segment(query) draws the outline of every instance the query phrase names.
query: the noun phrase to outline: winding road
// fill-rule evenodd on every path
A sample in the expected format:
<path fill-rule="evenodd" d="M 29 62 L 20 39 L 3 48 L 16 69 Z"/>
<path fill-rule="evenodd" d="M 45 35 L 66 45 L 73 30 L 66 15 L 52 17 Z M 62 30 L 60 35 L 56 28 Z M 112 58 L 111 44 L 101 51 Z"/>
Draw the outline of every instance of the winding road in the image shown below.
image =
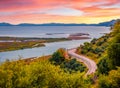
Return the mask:
<path fill-rule="evenodd" d="M 86 74 L 87 75 L 89 75 L 95 73 L 95 72 L 97 68 L 97 67 L 96 63 L 92 60 L 84 56 L 76 54 L 76 52 L 75 54 L 76 48 L 72 48 L 74 49 L 69 49 L 67 50 L 68 54 L 69 55 L 77 59 L 77 61 L 83 62 L 86 66 L 87 66 L 88 70 Z"/>

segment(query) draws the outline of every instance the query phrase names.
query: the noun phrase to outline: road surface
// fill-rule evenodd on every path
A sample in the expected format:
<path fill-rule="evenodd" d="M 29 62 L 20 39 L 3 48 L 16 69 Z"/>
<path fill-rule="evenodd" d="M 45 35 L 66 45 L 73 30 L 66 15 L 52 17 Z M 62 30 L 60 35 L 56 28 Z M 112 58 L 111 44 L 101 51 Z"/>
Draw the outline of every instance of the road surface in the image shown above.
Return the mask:
<path fill-rule="evenodd" d="M 77 48 L 72 48 L 74 49 L 69 49 L 68 52 L 69 55 L 77 59 L 77 61 L 83 62 L 86 66 L 87 66 L 88 70 L 86 74 L 87 75 L 89 75 L 95 73 L 95 72 L 97 68 L 97 67 L 96 63 L 92 60 L 86 57 L 75 53 L 76 49 Z"/>

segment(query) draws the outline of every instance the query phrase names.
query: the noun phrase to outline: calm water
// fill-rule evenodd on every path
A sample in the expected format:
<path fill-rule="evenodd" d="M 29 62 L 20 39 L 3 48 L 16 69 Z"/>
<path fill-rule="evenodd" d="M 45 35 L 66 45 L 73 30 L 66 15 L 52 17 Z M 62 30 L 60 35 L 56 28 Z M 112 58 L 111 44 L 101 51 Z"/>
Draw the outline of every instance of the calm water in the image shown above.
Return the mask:
<path fill-rule="evenodd" d="M 109 27 L 104 27 L 88 26 L 84 27 L 86 26 L 40 26 L 24 27 L 20 27 L 16 26 L 12 27 L 8 26 L 10 27 L 6 27 L 2 26 L 4 27 L 0 27 L 0 36 L 22 37 L 40 37 L 38 38 L 45 37 L 43 38 L 48 37 L 56 38 L 65 37 L 69 36 L 69 34 L 74 33 L 86 33 L 90 34 L 91 38 L 98 38 L 104 34 L 102 33 L 108 33 L 110 32 Z M 18 59 L 20 57 L 26 58 L 40 56 L 52 54 L 54 52 L 59 48 L 73 48 L 79 46 L 79 45 L 85 43 L 83 42 L 88 42 L 92 39 L 88 39 L 84 40 L 76 40 L 60 42 L 48 43 L 46 43 L 46 47 L 35 48 L 29 49 L 18 50 L 14 51 L 2 52 L 0 54 L 0 60 L 1 62 L 6 60 L 7 59 Z M 50 33 L 52 33 L 52 35 L 47 35 Z"/>

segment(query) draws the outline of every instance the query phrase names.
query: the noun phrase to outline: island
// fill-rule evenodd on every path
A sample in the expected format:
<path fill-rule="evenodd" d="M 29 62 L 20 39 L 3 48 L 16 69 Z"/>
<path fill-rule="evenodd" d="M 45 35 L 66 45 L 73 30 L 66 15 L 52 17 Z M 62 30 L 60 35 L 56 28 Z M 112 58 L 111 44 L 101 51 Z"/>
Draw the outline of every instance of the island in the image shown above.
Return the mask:
<path fill-rule="evenodd" d="M 65 38 L 32 38 L 18 37 L 0 37 L 0 52 L 9 51 L 17 50 L 21 49 L 32 48 L 39 47 L 43 47 L 46 45 L 43 43 L 57 42 L 64 41 L 68 41 L 71 39 Z"/>
<path fill-rule="evenodd" d="M 69 36 L 68 36 L 64 38 L 65 37 L 61 38 L 43 38 L 29 37 L 11 37 L 1 36 L 0 39 L 0 52 L 10 51 L 22 49 L 31 48 L 40 47 L 44 47 L 45 45 L 45 43 L 56 42 L 68 41 L 73 40 L 89 39 L 90 39 L 90 35 L 86 33 L 72 33 L 74 34 L 69 34 Z M 47 33 L 47 35 L 49 35 L 58 34 L 58 33 L 52 33 L 54 34 Z M 64 33 L 60 33 L 59 34 L 63 34 Z"/>

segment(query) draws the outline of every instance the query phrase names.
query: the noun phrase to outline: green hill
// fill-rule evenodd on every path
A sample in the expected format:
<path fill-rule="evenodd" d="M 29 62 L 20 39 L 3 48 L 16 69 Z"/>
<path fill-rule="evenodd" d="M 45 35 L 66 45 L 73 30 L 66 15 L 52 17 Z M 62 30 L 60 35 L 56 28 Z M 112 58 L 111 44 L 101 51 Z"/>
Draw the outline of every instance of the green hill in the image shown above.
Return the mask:
<path fill-rule="evenodd" d="M 79 47 L 78 46 L 77 52 L 78 54 L 82 54 L 87 56 L 96 61 L 97 65 L 98 65 L 98 69 L 96 73 L 98 77 L 98 78 L 96 85 L 98 86 L 94 88 L 120 88 L 120 20 L 117 20 L 117 21 L 112 28 L 112 32 L 103 36 L 102 37 L 98 39 L 94 39 L 89 43 L 85 43 Z"/>

